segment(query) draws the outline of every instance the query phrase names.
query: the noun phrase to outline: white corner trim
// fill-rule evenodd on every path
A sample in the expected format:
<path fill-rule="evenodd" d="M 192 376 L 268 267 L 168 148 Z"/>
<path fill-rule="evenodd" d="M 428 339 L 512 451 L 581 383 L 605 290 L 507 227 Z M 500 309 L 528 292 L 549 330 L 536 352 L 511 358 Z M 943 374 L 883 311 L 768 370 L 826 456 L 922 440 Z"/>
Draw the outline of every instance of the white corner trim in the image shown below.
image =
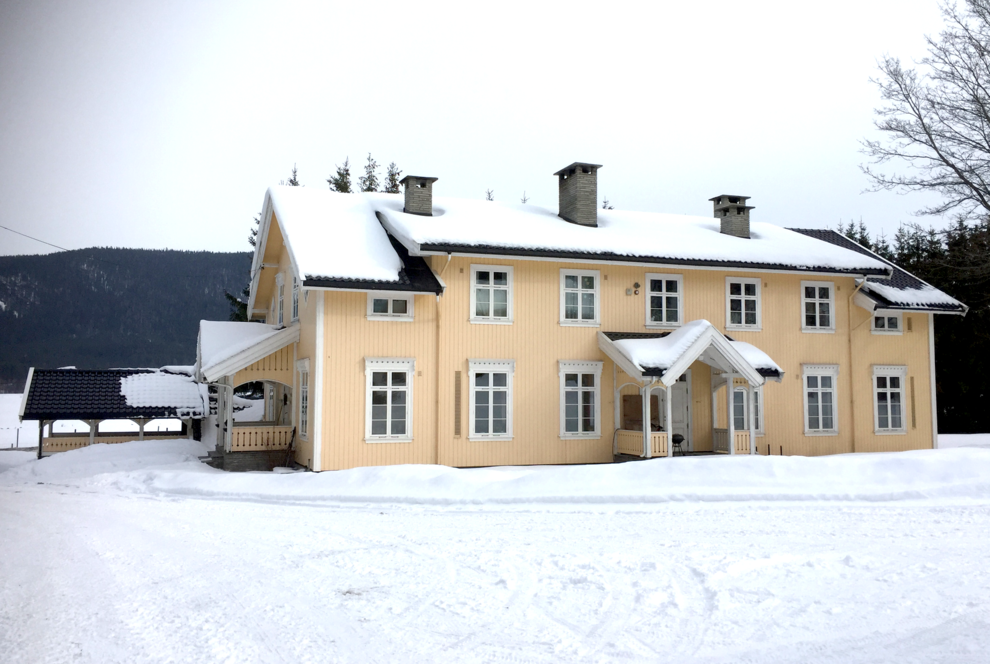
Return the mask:
<path fill-rule="evenodd" d="M 21 423 L 23 420 L 24 414 L 26 407 L 26 403 L 33 379 L 34 367 L 30 367 L 22 397 L 18 415 L 18 419 Z"/>
<path fill-rule="evenodd" d="M 313 446 L 312 469 L 318 472 L 322 470 L 323 415 L 324 367 L 325 359 L 324 341 L 325 323 L 325 298 L 321 293 L 316 302 L 315 341 L 315 363 L 314 370 L 311 374 L 311 400 L 310 409 L 312 414 L 310 437 Z"/>
<path fill-rule="evenodd" d="M 929 312 L 929 350 L 930 372 L 930 397 L 932 421 L 933 449 L 939 449 L 938 432 L 938 419 L 935 364 L 934 327 L 934 314 Z"/>

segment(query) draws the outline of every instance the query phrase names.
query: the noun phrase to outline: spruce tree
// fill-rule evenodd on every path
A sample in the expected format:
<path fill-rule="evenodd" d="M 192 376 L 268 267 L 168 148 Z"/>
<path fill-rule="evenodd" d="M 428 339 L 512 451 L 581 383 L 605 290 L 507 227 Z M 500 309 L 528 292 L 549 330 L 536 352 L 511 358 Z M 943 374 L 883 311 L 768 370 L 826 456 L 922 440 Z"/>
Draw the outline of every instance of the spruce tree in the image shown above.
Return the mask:
<path fill-rule="evenodd" d="M 386 175 L 383 191 L 385 193 L 395 194 L 400 193 L 400 182 L 402 171 L 398 169 L 396 164 L 393 162 L 389 164 Z"/>
<path fill-rule="evenodd" d="M 349 166 L 349 158 L 345 158 L 345 162 L 343 166 L 336 166 L 336 175 L 332 175 L 327 180 L 329 186 L 332 191 L 343 193 L 353 193 L 351 182 Z"/>
<path fill-rule="evenodd" d="M 606 210 L 610 210 L 614 209 L 614 206 L 612 206 L 606 196 L 605 198 L 604 196 L 602 205 L 602 209 Z"/>
<path fill-rule="evenodd" d="M 294 164 L 291 177 L 286 183 L 290 186 L 301 186 L 298 180 L 297 175 L 297 168 L 295 164 Z"/>
<path fill-rule="evenodd" d="M 379 181 L 377 175 L 378 163 L 372 157 L 369 151 L 367 162 L 365 166 L 365 175 L 359 178 L 360 191 L 365 192 L 378 192 Z"/>
<path fill-rule="evenodd" d="M 486 189 L 486 201 L 494 201 L 494 191 L 490 189 Z"/>

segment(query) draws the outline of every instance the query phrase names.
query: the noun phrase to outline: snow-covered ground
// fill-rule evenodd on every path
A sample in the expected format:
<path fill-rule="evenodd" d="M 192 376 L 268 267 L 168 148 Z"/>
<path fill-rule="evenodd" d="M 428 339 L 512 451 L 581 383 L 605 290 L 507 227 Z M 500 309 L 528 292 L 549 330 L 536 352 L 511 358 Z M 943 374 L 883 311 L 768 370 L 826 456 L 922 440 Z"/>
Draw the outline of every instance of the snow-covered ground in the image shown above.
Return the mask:
<path fill-rule="evenodd" d="M 990 449 L 990 434 L 940 434 L 938 437 L 940 449 L 948 449 L 962 447 L 980 447 Z"/>
<path fill-rule="evenodd" d="M 221 473 L 195 460 L 206 448 L 191 441 L 148 441 L 75 450 L 36 462 L 25 452 L 0 452 L 20 457 L 0 477 L 0 651 L 3 662 L 729 662 L 986 662 L 990 646 L 990 450 L 974 448 L 809 459 L 793 457 L 680 458 L 604 466 L 474 469 L 410 466 L 323 473 Z"/>

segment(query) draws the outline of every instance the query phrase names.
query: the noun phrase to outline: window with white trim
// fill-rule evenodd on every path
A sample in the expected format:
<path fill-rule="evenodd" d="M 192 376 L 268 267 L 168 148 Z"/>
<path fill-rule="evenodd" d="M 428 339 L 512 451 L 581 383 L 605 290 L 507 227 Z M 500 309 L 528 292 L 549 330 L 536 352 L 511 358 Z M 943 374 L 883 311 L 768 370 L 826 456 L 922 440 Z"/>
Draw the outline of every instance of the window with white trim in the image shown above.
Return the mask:
<path fill-rule="evenodd" d="M 410 442 L 412 438 L 412 391 L 415 360 L 402 358 L 366 358 L 366 428 L 365 441 L 370 442 Z"/>
<path fill-rule="evenodd" d="M 836 388 L 838 369 L 838 365 L 803 365 L 803 371 L 804 411 L 805 419 L 804 423 L 805 435 L 836 435 L 838 431 Z"/>
<path fill-rule="evenodd" d="M 373 292 L 368 292 L 367 307 L 367 319 L 374 320 L 413 321 L 414 317 L 414 295 L 407 293 Z"/>
<path fill-rule="evenodd" d="M 745 387 L 736 387 L 734 393 L 734 402 L 733 406 L 734 424 L 735 430 L 740 431 L 749 431 L 749 411 L 747 397 L 747 391 Z M 754 428 L 757 435 L 763 435 L 762 399 L 763 387 L 761 386 L 752 389 L 755 415 L 754 418 L 755 427 Z"/>
<path fill-rule="evenodd" d="M 279 273 L 276 278 L 277 286 L 277 325 L 282 326 L 284 323 L 284 277 L 282 273 Z"/>
<path fill-rule="evenodd" d="M 599 313 L 599 293 L 600 271 L 596 270 L 586 270 L 560 269 L 560 325 L 598 325 L 600 320 Z"/>
<path fill-rule="evenodd" d="M 293 277 L 292 294 L 292 320 L 295 321 L 299 319 L 299 281 L 295 276 Z"/>
<path fill-rule="evenodd" d="M 875 433 L 880 434 L 902 434 L 907 432 L 904 413 L 905 395 L 905 385 L 908 369 L 904 366 L 873 366 L 873 385 Z"/>
<path fill-rule="evenodd" d="M 560 394 L 560 438 L 600 438 L 601 392 L 601 375 L 603 363 L 595 361 L 560 361 L 559 362 Z"/>
<path fill-rule="evenodd" d="M 490 323 L 511 324 L 512 320 L 513 300 L 513 268 L 508 266 L 471 265 L 471 296 L 470 300 L 471 314 L 470 321 L 477 323 Z"/>
<path fill-rule="evenodd" d="M 878 310 L 873 313 L 873 317 L 871 323 L 871 333 L 881 335 L 901 335 L 903 332 L 903 326 L 902 313 L 890 311 Z"/>
<path fill-rule="evenodd" d="M 683 275 L 654 274 L 648 273 L 645 277 L 648 290 L 646 300 L 646 327 L 669 327 L 680 326 L 683 321 Z"/>
<path fill-rule="evenodd" d="M 802 331 L 807 332 L 834 332 L 835 328 L 834 311 L 834 282 L 801 281 L 802 303 Z"/>
<path fill-rule="evenodd" d="M 298 428 L 300 437 L 308 440 L 309 426 L 309 359 L 304 359 L 296 362 L 296 367 L 299 374 L 299 413 Z"/>
<path fill-rule="evenodd" d="M 512 419 L 513 410 L 512 389 L 514 370 L 514 360 L 469 360 L 469 383 L 470 387 L 469 410 L 470 419 L 469 440 L 511 440 L 513 436 Z"/>
<path fill-rule="evenodd" d="M 726 277 L 726 329 L 746 329 L 757 330 L 761 329 L 761 305 L 760 301 L 762 284 L 761 279 Z"/>

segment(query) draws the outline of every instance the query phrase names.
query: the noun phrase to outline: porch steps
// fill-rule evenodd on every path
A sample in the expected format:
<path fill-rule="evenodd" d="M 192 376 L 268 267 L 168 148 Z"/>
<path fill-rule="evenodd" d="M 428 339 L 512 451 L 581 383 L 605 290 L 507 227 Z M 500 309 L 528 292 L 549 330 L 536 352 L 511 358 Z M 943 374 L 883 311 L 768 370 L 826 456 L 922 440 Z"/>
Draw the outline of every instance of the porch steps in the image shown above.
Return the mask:
<path fill-rule="evenodd" d="M 209 451 L 207 456 L 198 457 L 200 461 L 214 468 L 220 469 L 224 469 L 224 455 L 222 451 L 213 450 Z"/>

